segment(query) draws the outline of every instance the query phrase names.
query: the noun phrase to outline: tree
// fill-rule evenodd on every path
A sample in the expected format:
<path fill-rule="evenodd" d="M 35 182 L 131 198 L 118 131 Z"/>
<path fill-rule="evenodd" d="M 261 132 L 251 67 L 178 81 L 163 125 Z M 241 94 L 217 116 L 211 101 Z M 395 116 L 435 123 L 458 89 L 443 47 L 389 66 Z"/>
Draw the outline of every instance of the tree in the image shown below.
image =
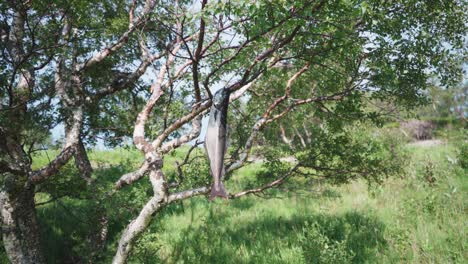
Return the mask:
<path fill-rule="evenodd" d="M 98 25 L 103 22 L 115 27 L 121 17 L 124 3 L 113 3 L 96 4 L 93 14 L 87 12 L 94 5 L 86 2 L 76 2 L 72 4 L 60 1 L 50 3 L 26 1 L 11 1 L 0 4 L 2 22 L 1 27 L 2 68 L 1 109 L 1 161 L 2 187 L 1 191 L 2 225 L 2 234 L 4 247 L 11 261 L 15 263 L 44 263 L 35 213 L 34 202 L 35 186 L 53 176 L 73 157 L 84 177 L 89 177 L 90 167 L 82 141 L 83 124 L 86 108 L 108 92 L 104 89 L 94 93 L 89 93 L 84 84 L 87 79 L 95 77 L 92 68 L 123 47 L 128 40 L 130 34 L 146 20 L 155 3 L 149 1 L 131 26 L 122 33 L 115 34 L 102 32 L 103 27 Z M 46 167 L 32 171 L 32 154 L 35 150 L 36 143 L 44 139 L 50 129 L 60 123 L 64 123 L 66 135 L 62 151 Z M 141 76 L 150 63 L 149 59 L 144 61 L 138 68 L 126 77 L 126 81 L 130 82 Z M 117 35 L 121 37 L 108 46 L 102 47 L 100 43 L 105 40 L 112 40 Z M 113 63 L 103 66 L 101 73 L 112 71 Z M 120 82 L 116 89 L 121 89 L 126 83 Z M 116 74 L 114 82 L 119 82 L 120 75 Z M 92 29 L 97 28 L 97 32 Z"/>
<path fill-rule="evenodd" d="M 435 85 L 431 85 L 428 91 L 428 96 L 430 100 L 430 104 L 418 111 L 418 115 L 425 118 L 456 119 L 460 120 L 461 123 L 466 122 L 466 95 L 468 92 L 468 86 L 465 81 L 449 89 Z"/>
<path fill-rule="evenodd" d="M 245 165 L 260 140 L 265 148 L 261 152 L 267 159 L 264 185 L 231 194 L 231 199 L 277 187 L 293 177 L 309 177 L 343 182 L 360 176 L 374 181 L 398 168 L 372 154 L 379 151 L 392 155 L 385 144 L 358 141 L 348 125 L 356 121 L 370 120 L 378 121 L 378 114 L 365 108 L 365 100 L 390 101 L 403 106 L 412 106 L 421 101 L 428 77 L 435 73 L 443 84 L 449 85 L 459 72 L 458 52 L 465 52 L 466 7 L 462 1 L 206 1 L 147 1 L 72 2 L 12 1 L 0 4 L 2 63 L 0 124 L 0 172 L 2 176 L 1 201 L 3 243 L 10 260 L 16 263 L 44 263 L 34 205 L 35 186 L 50 179 L 74 156 L 77 167 L 94 188 L 84 142 L 93 142 L 96 135 L 104 135 L 107 144 L 119 144 L 123 138 L 131 136 L 134 145 L 145 157 L 137 171 L 123 175 L 115 184 L 115 192 L 148 176 L 153 188 L 153 196 L 123 231 L 113 262 L 126 263 L 136 240 L 160 210 L 172 203 L 209 192 L 208 174 L 201 171 L 194 181 L 182 181 L 183 177 L 171 178 L 163 174 L 164 155 L 199 138 L 202 128 L 202 119 L 210 108 L 212 95 L 217 88 L 224 87 L 231 91 L 230 137 L 231 145 L 226 168 L 228 181 L 234 171 Z M 32 170 L 32 155 L 38 143 L 48 136 L 50 129 L 59 124 L 65 126 L 65 140 L 61 152 L 44 168 Z M 307 133 L 307 139 L 282 143 L 276 139 L 283 134 L 285 139 L 292 128 L 298 138 Z M 280 162 L 281 155 L 296 156 L 296 163 Z M 286 121 L 295 125 L 285 129 Z M 284 152 L 273 151 L 278 145 Z M 299 126 L 306 117 L 305 128 Z"/>

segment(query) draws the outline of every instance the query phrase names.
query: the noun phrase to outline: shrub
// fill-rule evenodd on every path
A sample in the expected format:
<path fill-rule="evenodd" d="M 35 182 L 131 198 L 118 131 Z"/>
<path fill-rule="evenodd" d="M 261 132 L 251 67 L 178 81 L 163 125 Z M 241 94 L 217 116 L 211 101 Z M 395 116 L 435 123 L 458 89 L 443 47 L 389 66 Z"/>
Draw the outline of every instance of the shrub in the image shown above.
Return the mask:
<path fill-rule="evenodd" d="M 332 240 L 323 233 L 320 229 L 320 226 L 317 222 L 312 224 L 308 224 L 304 227 L 302 236 L 300 238 L 302 245 L 304 257 L 307 263 L 350 263 L 354 255 L 352 251 L 347 250 L 346 244 L 345 240 L 337 241 L 339 240 Z"/>
<path fill-rule="evenodd" d="M 460 165 L 463 169 L 467 169 L 468 167 L 468 144 L 466 143 L 462 143 L 460 147 L 458 153 L 458 161 Z"/>

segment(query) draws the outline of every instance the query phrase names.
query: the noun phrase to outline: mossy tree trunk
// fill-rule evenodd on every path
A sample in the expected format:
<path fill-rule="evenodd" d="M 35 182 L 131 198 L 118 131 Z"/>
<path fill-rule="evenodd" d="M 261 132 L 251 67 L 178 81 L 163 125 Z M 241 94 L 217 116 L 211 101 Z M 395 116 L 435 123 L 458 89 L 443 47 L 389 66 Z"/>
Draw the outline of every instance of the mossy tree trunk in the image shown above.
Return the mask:
<path fill-rule="evenodd" d="M 34 195 L 33 186 L 29 186 L 18 193 L 10 193 L 6 191 L 0 192 L 0 203 L 2 223 L 2 238 L 5 250 L 11 263 L 20 263 L 25 264 L 29 263 L 40 264 L 45 262 L 40 241 L 40 234 L 34 204 Z"/>
<path fill-rule="evenodd" d="M 1 178 L 0 201 L 0 209 L 2 238 L 4 247 L 8 257 L 11 263 L 22 263 L 26 264 L 31 263 L 38 264 L 45 263 L 45 259 L 42 250 L 39 228 L 35 208 L 34 193 L 34 185 L 30 178 L 30 163 L 21 146 L 12 137 L 0 132 L 0 174 Z"/>

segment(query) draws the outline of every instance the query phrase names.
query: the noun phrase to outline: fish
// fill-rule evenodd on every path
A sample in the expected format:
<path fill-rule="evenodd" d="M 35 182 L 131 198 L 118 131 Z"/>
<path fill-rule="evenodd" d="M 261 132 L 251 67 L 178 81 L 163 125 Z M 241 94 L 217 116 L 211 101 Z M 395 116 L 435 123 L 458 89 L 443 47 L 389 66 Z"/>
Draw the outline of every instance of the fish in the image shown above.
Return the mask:
<path fill-rule="evenodd" d="M 210 170 L 213 178 L 213 182 L 211 187 L 210 200 L 214 200 L 217 196 L 226 199 L 229 197 L 222 181 L 225 172 L 224 163 L 224 158 L 227 148 L 227 117 L 230 91 L 226 87 L 216 92 L 213 97 L 213 103 L 211 107 L 205 140 L 205 147 L 208 157 L 210 165 Z"/>

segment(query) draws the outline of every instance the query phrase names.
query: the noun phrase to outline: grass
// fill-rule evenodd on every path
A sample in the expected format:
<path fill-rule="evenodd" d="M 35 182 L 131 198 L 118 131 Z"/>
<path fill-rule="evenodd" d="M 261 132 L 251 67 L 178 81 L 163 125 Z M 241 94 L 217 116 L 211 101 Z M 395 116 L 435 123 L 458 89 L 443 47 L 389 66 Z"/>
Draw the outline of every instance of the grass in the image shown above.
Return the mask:
<path fill-rule="evenodd" d="M 280 192 L 281 198 L 266 199 L 254 196 L 245 197 L 237 200 L 208 202 L 206 198 L 200 197 L 172 205 L 157 215 L 147 231 L 140 238 L 129 263 L 464 263 L 468 261 L 467 220 L 468 182 L 466 172 L 457 163 L 457 146 L 449 144 L 428 147 L 407 145 L 411 160 L 405 174 L 395 178 L 387 179 L 382 185 L 370 186 L 362 180 L 339 186 L 321 185 L 312 186 L 306 191 L 285 194 Z M 76 194 L 39 207 L 38 214 L 42 224 L 49 263 L 63 263 L 84 260 L 92 247 L 87 240 L 90 232 L 96 225 L 96 215 L 99 211 L 90 199 L 91 195 L 103 195 L 123 172 L 130 171 L 138 165 L 142 157 L 137 151 L 119 149 L 111 151 L 92 151 L 90 157 L 97 169 L 94 176 L 98 178 L 96 193 L 90 192 L 73 177 L 61 183 L 69 190 L 71 185 L 76 184 Z M 109 233 L 107 243 L 97 259 L 101 263 L 109 263 L 113 255 L 119 235 L 124 226 L 138 211 L 151 194 L 150 187 L 144 180 L 134 186 L 126 188 L 114 196 L 103 200 L 102 209 L 109 214 Z M 259 169 L 259 164 L 254 164 L 239 171 L 228 185 L 230 190 L 234 190 L 249 180 L 249 176 Z M 164 171 L 169 172 L 173 170 L 174 159 L 184 157 L 182 151 L 166 158 Z M 38 165 L 47 162 L 47 157 L 43 154 L 36 159 Z M 43 201 L 50 198 L 39 192 L 37 199 Z"/>
<path fill-rule="evenodd" d="M 467 186 L 466 172 L 449 161 L 456 158 L 453 145 L 442 145 L 431 147 L 408 147 L 413 157 L 406 174 L 400 178 L 388 179 L 382 186 L 369 186 L 360 180 L 340 187 L 317 186 L 320 196 L 304 193 L 292 195 L 283 199 L 264 199 L 256 197 L 249 197 L 234 201 L 209 203 L 204 198 L 184 202 L 182 213 L 164 216 L 153 223 L 151 228 L 142 239 L 133 262 L 138 263 L 150 263 L 156 259 L 172 263 L 339 263 L 388 263 L 464 263 L 468 260 L 467 249 Z M 153 242 L 158 256 L 145 255 L 145 250 Z M 304 235 L 313 231 L 318 234 L 309 239 Z M 344 252 L 350 257 L 336 256 Z M 323 252 L 310 253 L 317 249 Z M 429 176 L 436 180 L 428 180 Z M 322 244 L 315 242 L 324 240 Z"/>

